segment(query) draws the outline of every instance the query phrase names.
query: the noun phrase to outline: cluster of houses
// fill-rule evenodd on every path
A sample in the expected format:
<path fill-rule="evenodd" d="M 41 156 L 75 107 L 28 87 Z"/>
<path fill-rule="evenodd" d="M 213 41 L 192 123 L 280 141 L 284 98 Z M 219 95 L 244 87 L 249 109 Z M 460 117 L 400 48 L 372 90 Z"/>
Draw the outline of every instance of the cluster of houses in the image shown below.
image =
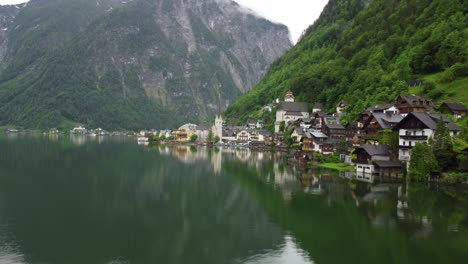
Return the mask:
<path fill-rule="evenodd" d="M 263 120 L 248 120 L 244 126 L 227 126 L 221 116 L 216 116 L 214 125 L 210 126 L 186 124 L 176 130 L 148 131 L 140 132 L 141 136 L 156 135 L 168 138 L 175 142 L 190 142 L 193 135 L 197 135 L 197 142 L 207 142 L 210 135 L 220 144 L 227 145 L 247 145 L 251 147 L 266 148 L 274 146 L 278 149 L 288 149 L 289 144 L 294 144 L 300 149 L 299 156 L 308 159 L 313 158 L 313 154 L 318 152 L 324 155 L 340 154 L 343 161 L 356 166 L 357 178 L 366 181 L 373 181 L 376 175 L 397 175 L 401 174 L 404 164 L 408 165 L 411 155 L 411 151 L 417 142 L 428 142 L 435 130 L 438 122 L 441 118 L 449 129 L 452 136 L 459 134 L 461 129 L 452 121 L 468 115 L 468 109 L 463 105 L 456 103 L 443 103 L 436 111 L 433 102 L 429 99 L 413 95 L 400 95 L 393 104 L 376 105 L 359 114 L 358 120 L 343 125 L 340 121 L 340 117 L 349 105 L 347 101 L 340 102 L 333 113 L 327 112 L 322 103 L 315 103 L 311 110 L 307 102 L 296 102 L 293 92 L 288 91 L 282 101 L 277 100 L 271 104 L 264 107 L 264 111 L 271 111 L 276 107 L 276 119 L 274 125 L 274 133 L 265 130 Z M 392 152 L 390 146 L 381 144 L 383 134 L 398 131 L 398 153 Z M 290 142 L 284 141 L 287 136 Z M 450 115 L 449 119 L 445 114 Z"/>
<path fill-rule="evenodd" d="M 373 181 L 376 175 L 397 175 L 401 173 L 404 164 L 409 162 L 412 148 L 419 142 L 427 142 L 435 131 L 438 121 L 442 119 L 450 131 L 451 137 L 460 133 L 460 129 L 452 120 L 467 116 L 468 110 L 464 105 L 456 103 L 443 103 L 437 110 L 442 113 L 450 114 L 451 119 L 442 114 L 436 113 L 433 102 L 429 99 L 413 95 L 400 95 L 394 104 L 386 104 L 373 106 L 361 113 L 356 121 L 341 125 L 340 116 L 349 104 L 345 102 L 339 102 L 334 113 L 325 112 L 322 103 L 316 103 L 310 111 L 308 103 L 295 102 L 293 93 L 288 91 L 283 102 L 279 103 L 276 115 L 275 130 L 273 137 L 280 138 L 282 133 L 291 133 L 291 137 L 301 148 L 301 157 L 312 157 L 310 154 L 318 152 L 327 155 L 338 153 L 346 163 L 355 164 L 358 179 L 366 181 Z M 381 144 L 383 133 L 398 131 L 398 153 L 392 153 L 390 146 Z"/>

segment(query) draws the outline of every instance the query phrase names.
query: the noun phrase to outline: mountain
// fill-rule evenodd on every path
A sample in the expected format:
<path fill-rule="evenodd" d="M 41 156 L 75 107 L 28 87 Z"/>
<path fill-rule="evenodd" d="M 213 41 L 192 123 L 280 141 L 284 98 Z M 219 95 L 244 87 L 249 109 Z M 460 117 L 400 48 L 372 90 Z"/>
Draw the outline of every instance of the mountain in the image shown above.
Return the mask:
<path fill-rule="evenodd" d="M 265 74 L 270 64 L 290 48 L 289 32 L 285 26 L 276 24 L 259 17 L 230 0 L 32 0 L 27 5 L 0 7 L 0 21 L 7 21 L 8 25 L 0 37 L 0 51 L 4 50 L 0 68 L 0 125 L 12 124 L 29 127 L 66 127 L 75 122 L 112 129 L 165 128 L 188 122 L 197 122 L 206 120 L 254 86 Z M 20 9 L 14 13 L 6 10 Z"/>
<path fill-rule="evenodd" d="M 299 43 L 272 65 L 265 78 L 252 90 L 229 107 L 225 113 L 229 119 L 240 122 L 252 116 L 269 120 L 274 117 L 259 110 L 276 98 L 282 98 L 289 88 L 293 91 L 298 101 L 325 103 L 327 108 L 331 110 L 342 100 L 351 102 L 343 121 L 353 120 L 359 112 L 376 103 L 392 102 L 399 94 L 417 92 L 436 100 L 454 99 L 468 105 L 468 93 L 466 88 L 468 81 L 468 1 L 460 0 L 330 0 L 319 18 L 305 33 Z M 413 80 L 425 80 L 423 87 L 409 87 Z"/>

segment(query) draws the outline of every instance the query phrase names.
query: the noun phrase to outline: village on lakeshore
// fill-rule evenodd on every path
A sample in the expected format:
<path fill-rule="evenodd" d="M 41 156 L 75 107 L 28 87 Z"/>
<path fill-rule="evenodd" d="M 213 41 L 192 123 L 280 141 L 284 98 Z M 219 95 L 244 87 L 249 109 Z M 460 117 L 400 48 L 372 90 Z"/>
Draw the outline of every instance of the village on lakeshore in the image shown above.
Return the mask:
<path fill-rule="evenodd" d="M 370 182 L 386 179 L 401 179 L 408 170 L 413 148 L 419 143 L 429 143 L 434 139 L 438 123 L 442 123 L 452 139 L 461 133 L 461 128 L 454 122 L 468 115 L 468 109 L 460 103 L 446 102 L 436 109 L 431 99 L 413 95 L 401 95 L 391 104 L 376 105 L 361 113 L 356 121 L 342 124 L 340 118 L 350 104 L 346 101 L 340 102 L 333 113 L 326 112 L 322 103 L 315 103 L 311 109 L 308 102 L 296 102 L 292 91 L 288 91 L 281 102 L 279 99 L 263 107 L 263 111 L 273 112 L 276 108 L 276 118 L 274 124 L 274 132 L 268 131 L 263 120 L 250 119 L 242 126 L 228 126 L 221 115 L 217 115 L 213 126 L 205 125 L 185 124 L 176 130 L 140 131 L 138 141 L 145 144 L 152 141 L 169 141 L 178 144 L 188 143 L 210 145 L 248 147 L 254 150 L 271 150 L 287 152 L 293 162 L 306 164 L 312 161 L 339 162 L 354 167 L 355 176 L 359 180 Z M 452 162 L 453 169 L 467 171 L 466 157 L 468 149 L 462 151 L 463 160 L 458 164 Z"/>
<path fill-rule="evenodd" d="M 274 124 L 265 124 L 263 120 L 250 119 L 242 126 L 227 125 L 220 114 L 215 117 L 214 125 L 199 125 L 188 123 L 174 130 L 169 129 L 159 130 L 143 130 L 139 132 L 109 132 L 99 128 L 89 130 L 82 126 L 75 127 L 70 131 L 70 135 L 91 137 L 118 136 L 135 137 L 138 144 L 191 144 L 196 145 L 242 147 L 263 151 L 278 151 L 288 153 L 291 162 L 305 165 L 313 162 L 339 164 L 348 170 L 354 171 L 356 179 L 368 182 L 403 179 L 409 169 L 413 150 L 418 143 L 431 144 L 436 136 L 438 125 L 442 127 L 452 142 L 461 132 L 461 128 L 454 122 L 467 116 L 468 109 L 460 103 L 444 102 L 436 109 L 432 100 L 414 95 L 400 95 L 394 103 L 377 105 L 370 107 L 360 114 L 355 121 L 342 124 L 340 118 L 349 106 L 349 102 L 343 101 L 338 104 L 333 112 L 327 112 L 322 103 L 316 102 L 311 109 L 309 102 L 296 102 L 293 91 L 287 91 L 283 100 L 277 99 L 262 108 L 264 112 L 276 113 Z M 459 163 L 455 153 L 450 157 L 455 161 L 449 164 L 452 171 L 468 172 L 468 147 L 459 152 Z M 27 130 L 7 129 L 6 134 L 33 133 Z M 55 128 L 43 133 L 47 135 L 63 134 Z M 271 132 L 265 127 L 269 125 L 275 129 Z"/>

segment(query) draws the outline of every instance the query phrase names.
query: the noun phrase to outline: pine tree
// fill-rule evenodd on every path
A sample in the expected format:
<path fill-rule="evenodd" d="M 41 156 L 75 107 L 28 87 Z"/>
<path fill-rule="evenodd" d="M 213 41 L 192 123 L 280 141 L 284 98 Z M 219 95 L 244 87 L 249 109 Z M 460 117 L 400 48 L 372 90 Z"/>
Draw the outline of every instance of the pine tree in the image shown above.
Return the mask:
<path fill-rule="evenodd" d="M 411 156 L 409 169 L 408 174 L 408 178 L 412 181 L 420 181 L 424 180 L 431 175 L 432 172 L 436 171 L 438 167 L 436 159 L 432 151 L 430 146 L 425 143 L 417 143 L 413 149 Z"/>
<path fill-rule="evenodd" d="M 453 142 L 448 128 L 441 117 L 438 122 L 434 135 L 432 142 L 432 151 L 436 159 L 440 169 L 443 171 L 447 171 L 447 170 L 456 165 L 456 155 L 453 149 Z"/>

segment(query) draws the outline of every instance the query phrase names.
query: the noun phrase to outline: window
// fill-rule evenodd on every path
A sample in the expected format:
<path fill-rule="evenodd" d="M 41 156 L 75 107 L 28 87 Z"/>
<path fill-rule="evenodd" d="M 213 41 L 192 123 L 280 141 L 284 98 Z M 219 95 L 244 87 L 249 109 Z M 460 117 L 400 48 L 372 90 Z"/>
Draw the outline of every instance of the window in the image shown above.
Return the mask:
<path fill-rule="evenodd" d="M 423 137 L 425 135 L 425 131 L 423 129 L 422 134 Z"/>
<path fill-rule="evenodd" d="M 406 131 L 406 136 L 410 136 L 411 134 L 411 132 L 410 131 Z"/>
<path fill-rule="evenodd" d="M 403 146 L 406 146 L 406 141 L 403 141 Z"/>

